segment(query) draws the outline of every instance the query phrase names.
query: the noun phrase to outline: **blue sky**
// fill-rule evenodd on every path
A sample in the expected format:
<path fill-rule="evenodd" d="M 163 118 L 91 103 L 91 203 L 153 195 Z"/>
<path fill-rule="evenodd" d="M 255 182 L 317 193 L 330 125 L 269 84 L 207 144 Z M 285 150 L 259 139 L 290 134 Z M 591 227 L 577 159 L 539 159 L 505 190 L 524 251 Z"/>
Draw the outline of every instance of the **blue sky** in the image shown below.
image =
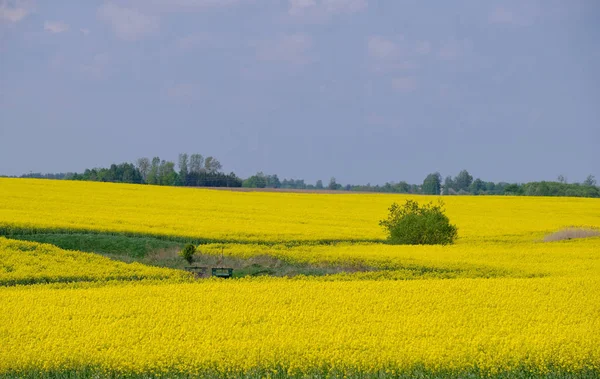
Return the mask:
<path fill-rule="evenodd" d="M 260 0 L 126 0 L 122 1 L 0 0 L 0 174 L 15 175 L 30 172 L 66 172 L 155 156 L 175 161 L 180 152 L 217 156 L 226 170 L 245 177 L 260 171 L 311 182 L 336 176 L 338 183 L 380 183 L 404 180 L 418 184 L 430 171 L 455 176 L 462 168 L 485 180 L 516 182 L 554 179 L 563 174 L 569 182 L 581 182 L 590 173 L 600 179 L 600 2 L 593 0 L 486 1 Z"/>

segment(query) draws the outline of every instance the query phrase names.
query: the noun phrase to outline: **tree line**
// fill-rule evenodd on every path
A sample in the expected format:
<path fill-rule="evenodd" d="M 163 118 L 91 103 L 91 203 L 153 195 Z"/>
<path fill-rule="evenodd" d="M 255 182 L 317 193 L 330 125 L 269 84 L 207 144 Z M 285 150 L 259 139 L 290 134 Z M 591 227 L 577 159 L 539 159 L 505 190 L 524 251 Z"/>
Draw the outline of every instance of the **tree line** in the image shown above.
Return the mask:
<path fill-rule="evenodd" d="M 302 179 L 280 179 L 278 175 L 259 172 L 245 179 L 238 178 L 233 172 L 226 174 L 222 172 L 222 165 L 215 157 L 183 153 L 178 156 L 177 163 L 155 157 L 151 159 L 144 157 L 133 163 L 112 164 L 109 168 L 97 168 L 87 169 L 82 173 L 61 173 L 51 174 L 31 173 L 20 176 L 24 178 L 38 178 L 95 181 L 177 186 L 212 187 L 276 188 L 289 189 L 322 190 L 441 195 L 496 195 L 543 196 L 600 197 L 600 190 L 593 175 L 589 175 L 582 183 L 570 183 L 561 175 L 554 181 L 548 181 L 521 183 L 493 182 L 475 178 L 466 170 L 462 170 L 455 176 L 444 177 L 438 172 L 428 174 L 421 184 L 410 184 L 406 181 L 388 182 L 382 185 L 361 184 L 357 185 L 351 184 L 342 185 L 332 176 L 327 185 L 318 179 L 315 184 L 307 183 Z"/>
<path fill-rule="evenodd" d="M 82 173 L 70 173 L 48 174 L 32 173 L 20 176 L 24 178 L 40 178 L 91 181 L 177 186 L 218 187 L 242 187 L 242 179 L 238 178 L 234 173 L 226 174 L 220 171 L 222 167 L 221 163 L 215 158 L 211 156 L 205 157 L 201 154 L 190 154 L 184 153 L 179 155 L 177 170 L 175 162 L 160 159 L 160 157 L 154 157 L 150 159 L 146 157 L 139 158 L 135 164 L 126 162 L 119 164 L 113 164 L 107 168 L 97 168 L 87 169 Z"/>
<path fill-rule="evenodd" d="M 242 187 L 255 188 L 274 188 L 324 190 L 338 190 L 364 192 L 399 193 L 410 194 L 445 195 L 514 195 L 539 196 L 600 197 L 600 190 L 593 175 L 589 175 L 583 183 L 567 183 L 563 176 L 559 176 L 556 182 L 547 181 L 522 183 L 492 182 L 473 177 L 467 170 L 462 170 L 454 177 L 448 176 L 443 179 L 439 172 L 428 174 L 421 184 L 410 184 L 404 181 L 396 182 L 387 182 L 383 185 L 354 185 L 350 184 L 344 185 L 337 183 L 335 177 L 331 178 L 328 185 L 324 185 L 322 180 L 318 180 L 315 184 L 307 184 L 304 180 L 290 179 L 280 180 L 277 175 L 269 175 L 259 172 L 243 181 Z"/>

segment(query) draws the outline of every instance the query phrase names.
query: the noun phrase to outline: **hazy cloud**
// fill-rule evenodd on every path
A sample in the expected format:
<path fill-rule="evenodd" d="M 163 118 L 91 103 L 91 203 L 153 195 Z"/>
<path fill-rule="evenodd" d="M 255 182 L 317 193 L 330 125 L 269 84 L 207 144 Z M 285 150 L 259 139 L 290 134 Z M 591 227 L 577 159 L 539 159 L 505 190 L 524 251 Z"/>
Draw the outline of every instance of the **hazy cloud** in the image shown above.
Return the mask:
<path fill-rule="evenodd" d="M 502 7 L 496 7 L 492 12 L 489 17 L 489 21 L 492 23 L 513 23 L 515 19 L 513 13 Z"/>
<path fill-rule="evenodd" d="M 158 17 L 146 15 L 135 9 L 125 8 L 110 3 L 106 3 L 98 9 L 98 18 L 103 21 L 109 23 L 117 37 L 129 41 L 134 41 L 146 36 L 154 33 L 158 29 L 159 25 Z"/>
<path fill-rule="evenodd" d="M 110 62 L 110 55 L 104 53 L 94 55 L 90 62 L 82 66 L 82 71 L 87 75 L 93 78 L 98 79 L 105 78 L 108 74 L 108 69 Z"/>
<path fill-rule="evenodd" d="M 397 45 L 393 42 L 383 37 L 379 36 L 371 36 L 368 41 L 368 49 L 370 56 L 371 56 L 377 59 L 386 59 L 395 58 L 399 51 Z"/>
<path fill-rule="evenodd" d="M 69 25 L 61 21 L 46 21 L 44 24 L 44 30 L 49 32 L 52 33 L 61 33 L 66 31 L 69 29 Z"/>
<path fill-rule="evenodd" d="M 185 83 L 169 83 L 164 90 L 165 95 L 171 100 L 180 103 L 187 103 L 193 100 L 194 93 L 195 89 L 191 84 Z"/>
<path fill-rule="evenodd" d="M 438 51 L 438 58 L 445 60 L 455 60 L 460 58 L 466 54 L 471 48 L 471 44 L 469 40 L 464 40 L 450 39 L 442 44 Z"/>
<path fill-rule="evenodd" d="M 33 3 L 31 1 L 23 0 L 0 0 L 0 22 L 16 23 L 20 21 L 30 14 L 34 9 Z"/>
<path fill-rule="evenodd" d="M 431 50 L 431 45 L 429 41 L 419 41 L 418 43 L 417 41 L 416 47 L 415 49 L 416 53 L 423 55 L 429 54 Z"/>
<path fill-rule="evenodd" d="M 493 24 L 506 24 L 520 26 L 528 26 L 533 24 L 539 17 L 550 17 L 556 13 L 560 14 L 564 13 L 568 13 L 566 7 L 562 4 L 554 2 L 553 3 L 549 2 L 544 2 L 544 7 L 542 7 L 538 4 L 533 2 L 521 2 L 516 4 L 512 7 L 510 9 L 506 7 L 496 7 L 489 13 L 488 21 Z M 573 8 L 577 7 L 577 2 L 573 2 Z"/>
<path fill-rule="evenodd" d="M 393 40 L 389 38 L 381 36 L 372 36 L 368 39 L 367 46 L 368 53 L 372 60 L 372 69 L 375 71 L 388 71 L 412 69 L 417 67 L 415 61 L 419 56 L 428 54 L 431 49 L 430 43 L 426 41 L 420 41 L 416 42 L 406 41 L 403 36 L 397 37 Z"/>
<path fill-rule="evenodd" d="M 215 35 L 207 33 L 195 33 L 197 34 L 192 34 L 179 38 L 175 42 L 175 48 L 182 50 L 191 50 L 202 47 L 215 47 L 219 46 L 219 38 L 215 37 Z"/>
<path fill-rule="evenodd" d="M 404 77 L 392 78 L 392 86 L 395 90 L 403 92 L 410 92 L 414 91 L 417 87 L 417 81 L 415 77 L 413 76 L 408 76 Z"/>
<path fill-rule="evenodd" d="M 222 8 L 236 5 L 244 3 L 249 3 L 257 1 L 255 0 L 122 0 L 118 3 L 124 7 L 138 10 L 148 14 L 158 15 L 165 12 L 174 13 L 192 11 L 201 11 L 212 8 Z"/>
<path fill-rule="evenodd" d="M 344 13 L 355 13 L 367 8 L 368 4 L 368 0 L 289 0 L 288 14 L 293 17 L 302 17 L 317 21 L 325 20 L 332 16 L 332 15 Z"/>
<path fill-rule="evenodd" d="M 312 47 L 312 41 L 310 37 L 304 34 L 298 33 L 296 34 L 286 35 L 270 41 L 265 41 L 256 45 L 257 51 L 257 56 L 260 60 L 269 61 L 274 61 L 283 62 L 300 65 L 309 63 L 313 60 L 309 53 Z"/>
<path fill-rule="evenodd" d="M 85 28 L 81 28 L 79 29 L 82 34 L 87 36 L 90 32 L 90 30 Z"/>

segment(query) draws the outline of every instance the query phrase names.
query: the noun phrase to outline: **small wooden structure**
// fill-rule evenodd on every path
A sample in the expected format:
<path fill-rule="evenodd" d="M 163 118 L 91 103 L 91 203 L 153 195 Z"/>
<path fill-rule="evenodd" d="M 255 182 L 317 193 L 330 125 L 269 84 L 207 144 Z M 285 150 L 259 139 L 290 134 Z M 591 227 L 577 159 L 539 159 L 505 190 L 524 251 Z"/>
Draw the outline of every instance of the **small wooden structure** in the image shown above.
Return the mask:
<path fill-rule="evenodd" d="M 211 272 L 213 276 L 221 278 L 231 278 L 233 273 L 233 268 L 217 267 L 213 267 Z"/>

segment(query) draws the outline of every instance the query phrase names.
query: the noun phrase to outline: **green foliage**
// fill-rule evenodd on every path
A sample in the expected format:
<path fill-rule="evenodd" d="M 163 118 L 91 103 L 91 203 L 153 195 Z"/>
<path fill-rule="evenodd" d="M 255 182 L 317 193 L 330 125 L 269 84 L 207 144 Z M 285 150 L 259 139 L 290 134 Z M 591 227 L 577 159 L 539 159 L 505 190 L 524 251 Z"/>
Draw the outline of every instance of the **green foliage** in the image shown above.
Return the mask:
<path fill-rule="evenodd" d="M 435 195 L 439 195 L 441 190 L 441 176 L 439 172 L 434 172 L 436 173 L 429 174 L 424 180 L 422 187 L 422 192 L 425 194 Z"/>
<path fill-rule="evenodd" d="M 242 187 L 249 188 L 265 188 L 267 185 L 267 180 L 265 176 L 262 172 L 258 172 L 257 174 L 250 177 L 242 182 Z"/>
<path fill-rule="evenodd" d="M 594 176 L 590 174 L 587 177 L 583 183 L 583 185 L 588 186 L 592 186 L 592 187 L 596 186 L 596 180 Z"/>
<path fill-rule="evenodd" d="M 180 256 L 184 259 L 191 265 L 193 262 L 193 255 L 194 255 L 196 251 L 196 247 L 192 244 L 187 243 L 184 247 L 179 253 Z"/>
<path fill-rule="evenodd" d="M 96 253 L 110 255 L 123 256 L 133 258 L 145 258 L 149 253 L 161 250 L 174 249 L 178 250 L 182 243 L 178 242 L 161 240 L 156 238 L 141 236 L 137 237 L 113 234 L 107 235 L 101 234 L 79 233 L 41 233 L 37 234 L 18 234 L 9 236 L 13 239 L 52 244 L 62 249 Z"/>
<path fill-rule="evenodd" d="M 450 224 L 448 217 L 444 214 L 443 203 L 440 201 L 436 206 L 431 202 L 422 206 L 413 200 L 406 200 L 405 204 L 401 206 L 394 202 L 389 209 L 388 219 L 380 221 L 380 225 L 386 229 L 389 233 L 388 241 L 393 244 L 407 244 L 411 245 L 430 244 L 440 244 L 444 245 L 453 243 L 457 236 L 457 229 L 455 225 Z"/>
<path fill-rule="evenodd" d="M 600 197 L 600 188 L 594 186 L 584 185 L 577 183 L 551 182 L 541 181 L 543 182 L 531 182 L 520 185 L 515 184 L 505 187 L 504 194 L 534 196 L 560 196 L 583 197 L 589 197 L 596 198 Z"/>
<path fill-rule="evenodd" d="M 113 164 L 108 168 L 102 168 L 86 169 L 83 174 L 74 174 L 67 178 L 70 179 L 75 180 L 90 181 L 112 182 L 133 183 L 139 184 L 143 182 L 143 177 L 141 173 L 133 164 L 127 163 L 122 163 L 120 164 Z"/>
<path fill-rule="evenodd" d="M 329 184 L 327 188 L 330 190 L 338 190 L 342 188 L 342 185 L 337 183 L 335 177 L 331 177 Z"/>
<path fill-rule="evenodd" d="M 468 191 L 470 186 L 473 181 L 473 177 L 471 176 L 467 170 L 463 170 L 454 178 L 455 189 L 457 192 L 461 190 Z"/>

